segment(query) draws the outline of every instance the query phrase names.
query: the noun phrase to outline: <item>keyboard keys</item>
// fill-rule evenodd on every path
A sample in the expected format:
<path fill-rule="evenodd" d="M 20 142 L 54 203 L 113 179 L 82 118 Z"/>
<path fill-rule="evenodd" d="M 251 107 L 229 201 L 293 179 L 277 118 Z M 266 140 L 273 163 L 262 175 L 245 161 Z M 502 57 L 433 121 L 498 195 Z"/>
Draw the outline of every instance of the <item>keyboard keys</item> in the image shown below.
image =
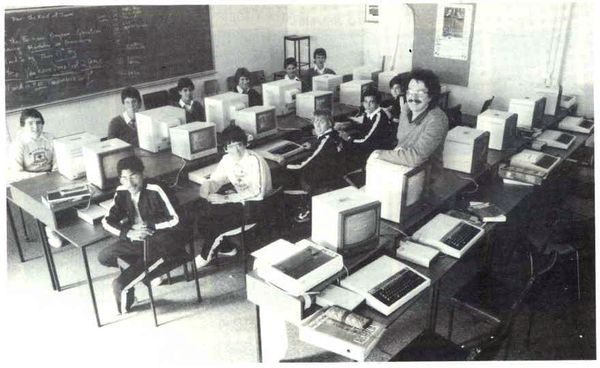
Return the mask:
<path fill-rule="evenodd" d="M 547 155 L 543 155 L 536 163 L 536 165 L 546 169 L 553 165 L 556 160 L 554 157 Z"/>
<path fill-rule="evenodd" d="M 426 281 L 426 279 L 409 269 L 405 268 L 392 276 L 368 292 L 377 299 L 386 305 L 389 306 L 401 299 L 416 288 Z"/>
<path fill-rule="evenodd" d="M 464 222 L 461 222 L 452 229 L 447 235 L 443 237 L 441 241 L 451 247 L 455 249 L 460 250 L 472 240 L 480 231 L 479 229 Z"/>
<path fill-rule="evenodd" d="M 562 134 L 555 140 L 557 141 L 564 144 L 567 144 L 571 142 L 572 136 L 567 134 Z"/>

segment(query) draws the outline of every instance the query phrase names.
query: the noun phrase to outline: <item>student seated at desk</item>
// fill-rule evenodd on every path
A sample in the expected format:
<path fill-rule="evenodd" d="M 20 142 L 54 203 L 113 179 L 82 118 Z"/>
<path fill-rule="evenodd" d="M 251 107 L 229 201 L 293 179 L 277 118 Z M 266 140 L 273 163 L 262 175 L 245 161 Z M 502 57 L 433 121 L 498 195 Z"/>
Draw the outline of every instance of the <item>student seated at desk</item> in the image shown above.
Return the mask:
<path fill-rule="evenodd" d="M 287 194 L 301 194 L 306 200 L 298 206 L 299 210 L 294 220 L 301 223 L 310 220 L 310 212 L 309 205 L 311 196 L 318 193 L 323 184 L 342 177 L 344 166 L 340 151 L 342 147 L 337 131 L 332 129 L 332 121 L 330 117 L 330 112 L 326 110 L 316 110 L 313 119 L 314 132 L 317 138 L 316 142 L 311 145 L 310 156 L 298 164 L 288 164 L 286 167 L 291 175 L 290 184 L 285 186 Z M 297 193 L 290 192 L 300 191 Z"/>
<path fill-rule="evenodd" d="M 374 150 L 381 149 L 390 149 L 394 147 L 394 142 L 393 127 L 389 120 L 387 115 L 379 105 L 381 100 L 380 94 L 374 89 L 368 89 L 363 96 L 363 102 L 364 112 L 359 123 L 341 124 L 336 124 L 336 128 L 340 130 L 340 135 L 347 143 L 345 147 L 349 159 L 352 163 L 352 167 L 364 167 L 367 158 Z"/>
<path fill-rule="evenodd" d="M 240 128 L 236 126 L 229 126 L 221 133 L 226 152 L 209 179 L 201 184 L 200 195 L 203 199 L 200 203 L 198 211 L 198 232 L 204 236 L 204 243 L 200 253 L 196 258 L 197 267 L 203 267 L 211 261 L 220 244 L 221 239 L 220 235 L 227 231 L 240 227 L 242 203 L 248 201 L 260 201 L 272 188 L 270 169 L 264 158 L 246 148 L 247 142 L 246 133 Z M 233 256 L 238 252 L 235 248 L 218 250 L 220 255 Z M 247 217 L 247 223 L 253 222 L 253 214 L 249 213 Z M 231 184 L 233 189 L 225 192 L 227 184 Z M 251 212 L 253 206 L 249 206 Z"/>
<path fill-rule="evenodd" d="M 119 239 L 102 250 L 98 256 L 99 262 L 104 266 L 121 268 L 121 273 L 112 283 L 113 291 L 119 313 L 129 312 L 135 300 L 134 293 L 134 285 L 140 281 L 147 282 L 173 268 L 186 255 L 183 242 L 180 236 L 183 230 L 178 227 L 180 220 L 169 197 L 159 185 L 145 179 L 143 174 L 144 166 L 139 158 L 132 156 L 120 160 L 116 165 L 121 184 L 116 191 L 113 204 L 108 214 L 102 221 L 103 227 Z M 150 240 L 148 249 L 149 257 L 148 262 L 149 274 L 146 280 L 143 257 L 143 242 L 146 238 Z M 122 309 L 122 297 L 127 298 Z"/>
<path fill-rule="evenodd" d="M 48 172 L 57 170 L 57 164 L 54 158 L 53 137 L 48 133 L 42 131 L 45 123 L 43 116 L 36 108 L 22 110 L 20 117 L 20 129 L 15 140 L 10 145 L 9 171 L 7 176 L 8 182 L 14 182 L 41 175 Z M 46 232 L 48 239 L 48 243 L 55 248 L 60 248 L 63 244 L 63 240 L 53 231 L 46 227 Z"/>
<path fill-rule="evenodd" d="M 251 76 L 249 71 L 246 68 L 242 67 L 237 69 L 234 77 L 235 79 L 236 85 L 233 89 L 233 93 L 234 92 L 240 93 L 248 95 L 249 103 L 249 107 L 255 106 L 262 105 L 262 97 L 257 91 L 252 88 L 251 83 Z"/>
<path fill-rule="evenodd" d="M 121 91 L 121 100 L 125 110 L 122 114 L 117 116 L 110 121 L 108 129 L 108 138 L 118 138 L 136 147 L 139 147 L 135 118 L 135 114 L 139 109 L 141 105 L 141 96 L 139 92 L 136 88 L 129 86 Z"/>
<path fill-rule="evenodd" d="M 390 89 L 393 99 L 390 103 L 385 106 L 384 107 L 382 103 L 382 107 L 387 114 L 390 121 L 395 128 L 393 132 L 396 132 L 399 123 L 399 119 L 401 110 L 401 106 L 406 103 L 405 98 L 405 91 L 402 87 L 401 79 L 397 77 L 392 78 L 389 83 Z"/>
<path fill-rule="evenodd" d="M 413 167 L 421 164 L 431 158 L 433 169 L 438 170 L 443 167 L 443 146 L 448 130 L 448 118 L 438 105 L 441 89 L 439 78 L 431 70 L 421 69 L 415 69 L 411 73 L 406 94 L 407 105 L 402 106 L 397 134 L 398 143 L 394 149 L 375 152 L 379 157 L 390 162 Z"/>
<path fill-rule="evenodd" d="M 186 77 L 178 79 L 177 90 L 181 98 L 177 103 L 176 106 L 180 107 L 185 109 L 186 113 L 186 123 L 201 121 L 205 121 L 205 111 L 202 103 L 198 101 L 193 99 L 195 87 L 192 81 Z"/>
<path fill-rule="evenodd" d="M 286 58 L 284 64 L 284 68 L 286 73 L 284 77 L 285 80 L 300 81 L 297 74 L 297 63 L 295 59 L 296 58 L 290 57 Z"/>
<path fill-rule="evenodd" d="M 303 76 L 302 91 L 305 92 L 312 91 L 312 77 L 325 74 L 336 74 L 332 69 L 325 67 L 325 63 L 327 58 L 327 54 L 325 48 L 317 48 L 313 53 L 314 63 L 314 67 L 305 71 Z"/>

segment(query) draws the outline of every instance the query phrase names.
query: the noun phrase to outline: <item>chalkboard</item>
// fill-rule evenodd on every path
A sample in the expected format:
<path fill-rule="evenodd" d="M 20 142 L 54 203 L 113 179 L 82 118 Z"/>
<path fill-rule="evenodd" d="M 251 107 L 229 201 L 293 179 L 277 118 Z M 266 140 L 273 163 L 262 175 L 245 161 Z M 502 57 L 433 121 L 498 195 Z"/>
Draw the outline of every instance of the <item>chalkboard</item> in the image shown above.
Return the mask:
<path fill-rule="evenodd" d="M 78 97 L 132 85 L 214 70 L 214 62 L 210 28 L 209 6 L 117 6 L 95 7 L 59 7 L 6 11 L 5 16 L 5 58 L 6 108 L 10 110 Z"/>

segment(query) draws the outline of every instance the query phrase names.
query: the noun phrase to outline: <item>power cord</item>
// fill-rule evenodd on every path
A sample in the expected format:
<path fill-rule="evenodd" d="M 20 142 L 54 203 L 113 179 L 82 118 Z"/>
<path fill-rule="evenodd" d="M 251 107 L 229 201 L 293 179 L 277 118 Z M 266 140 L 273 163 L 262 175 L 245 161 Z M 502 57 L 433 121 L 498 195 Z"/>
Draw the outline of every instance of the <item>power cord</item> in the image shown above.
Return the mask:
<path fill-rule="evenodd" d="M 184 159 L 182 159 L 183 164 L 177 173 L 174 183 L 173 182 L 170 186 L 169 184 L 169 188 L 173 188 L 177 186 L 180 178 L 180 176 L 183 170 L 186 166 L 187 165 L 187 161 Z"/>

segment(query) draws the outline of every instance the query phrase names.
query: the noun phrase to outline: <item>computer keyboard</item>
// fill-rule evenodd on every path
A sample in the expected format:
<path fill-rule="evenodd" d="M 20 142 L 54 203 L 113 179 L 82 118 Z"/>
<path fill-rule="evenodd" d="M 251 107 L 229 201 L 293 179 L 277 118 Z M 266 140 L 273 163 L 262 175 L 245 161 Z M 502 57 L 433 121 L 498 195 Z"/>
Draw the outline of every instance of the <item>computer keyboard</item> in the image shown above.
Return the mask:
<path fill-rule="evenodd" d="M 551 167 L 554 163 L 557 160 L 553 157 L 548 155 L 543 155 L 538 161 L 537 159 L 536 165 L 545 169 L 547 169 Z"/>
<path fill-rule="evenodd" d="M 460 250 L 471 241 L 474 237 L 478 235 L 480 231 L 480 229 L 464 222 L 460 222 L 449 232 L 441 239 L 443 243 L 455 249 Z"/>
<path fill-rule="evenodd" d="M 567 144 L 571 142 L 572 136 L 568 134 L 562 134 L 556 138 L 556 141 L 560 143 Z"/>
<path fill-rule="evenodd" d="M 411 270 L 407 268 L 405 268 L 384 281 L 369 291 L 370 294 L 378 300 L 388 306 L 390 306 L 402 298 L 420 285 L 427 281 L 427 280 Z"/>
<path fill-rule="evenodd" d="M 588 120 L 584 120 L 578 125 L 583 128 L 588 129 L 592 127 L 594 123 L 593 122 Z"/>

